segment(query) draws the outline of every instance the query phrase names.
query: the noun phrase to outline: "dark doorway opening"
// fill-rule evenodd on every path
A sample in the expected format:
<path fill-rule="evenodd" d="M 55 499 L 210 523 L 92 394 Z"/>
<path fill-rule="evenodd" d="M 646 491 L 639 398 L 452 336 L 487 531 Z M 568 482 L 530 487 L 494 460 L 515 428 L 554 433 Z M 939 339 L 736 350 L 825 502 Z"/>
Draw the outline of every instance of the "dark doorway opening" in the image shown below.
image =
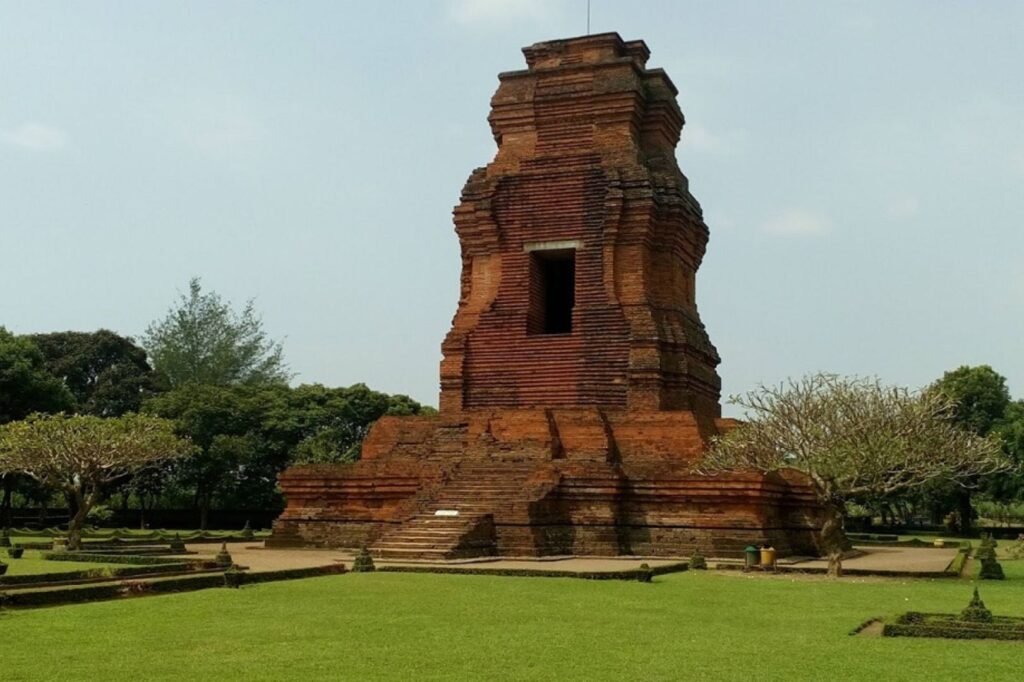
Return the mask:
<path fill-rule="evenodd" d="M 572 332 L 572 314 L 575 301 L 575 249 L 560 249 L 558 250 L 540 250 L 531 252 L 530 275 L 530 305 L 528 325 L 528 334 L 568 334 Z"/>

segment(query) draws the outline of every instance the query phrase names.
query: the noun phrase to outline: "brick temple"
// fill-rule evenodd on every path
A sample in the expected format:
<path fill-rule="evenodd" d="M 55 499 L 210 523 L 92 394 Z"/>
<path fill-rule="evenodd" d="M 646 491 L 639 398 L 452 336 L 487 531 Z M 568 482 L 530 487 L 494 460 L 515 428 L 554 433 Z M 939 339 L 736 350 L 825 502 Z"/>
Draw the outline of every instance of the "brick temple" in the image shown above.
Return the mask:
<path fill-rule="evenodd" d="M 783 476 L 743 473 L 700 478 L 690 470 L 712 439 L 736 423 L 720 416 L 719 356 L 698 315 L 694 282 L 710 234 L 674 154 L 684 123 L 673 83 L 662 69 L 647 68 L 648 46 L 610 33 L 535 44 L 524 49 L 527 69 L 500 74 L 489 120 L 498 149 L 492 163 L 471 173 L 453 214 L 462 254 L 461 293 L 452 326 L 442 345 L 440 411 L 434 416 L 384 417 L 371 428 L 356 464 L 293 466 L 279 477 L 288 506 L 275 525 L 271 543 L 370 548 L 378 557 L 444 559 L 491 555 L 687 555 L 695 549 L 717 556 L 738 554 L 747 544 L 772 544 L 782 553 L 814 553 L 814 498 L 807 486 Z"/>

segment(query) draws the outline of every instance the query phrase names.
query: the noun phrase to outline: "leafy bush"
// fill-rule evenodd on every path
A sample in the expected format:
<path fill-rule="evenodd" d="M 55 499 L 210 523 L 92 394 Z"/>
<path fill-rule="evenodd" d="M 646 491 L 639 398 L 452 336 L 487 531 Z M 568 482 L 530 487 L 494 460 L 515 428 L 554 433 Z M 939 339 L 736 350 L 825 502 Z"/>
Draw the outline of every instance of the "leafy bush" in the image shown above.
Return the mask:
<path fill-rule="evenodd" d="M 353 562 L 352 572 L 372 572 L 376 568 L 372 557 L 366 547 L 363 547 Z"/>
<path fill-rule="evenodd" d="M 234 564 L 233 559 L 231 555 L 228 551 L 225 542 L 215 558 L 215 562 L 218 567 L 229 568 Z"/>
<path fill-rule="evenodd" d="M 24 548 L 20 546 L 15 545 L 7 549 L 7 553 L 10 558 L 14 559 L 18 559 L 22 558 L 24 552 Z"/>
<path fill-rule="evenodd" d="M 993 619 L 992 613 L 986 607 L 984 603 L 980 598 L 977 587 L 975 587 L 972 598 L 967 607 L 960 613 L 960 619 L 969 622 L 976 622 L 991 623 Z"/>
<path fill-rule="evenodd" d="M 1006 579 L 1001 565 L 994 558 L 982 560 L 982 564 L 979 573 L 979 578 L 985 580 L 1001 580 Z"/>

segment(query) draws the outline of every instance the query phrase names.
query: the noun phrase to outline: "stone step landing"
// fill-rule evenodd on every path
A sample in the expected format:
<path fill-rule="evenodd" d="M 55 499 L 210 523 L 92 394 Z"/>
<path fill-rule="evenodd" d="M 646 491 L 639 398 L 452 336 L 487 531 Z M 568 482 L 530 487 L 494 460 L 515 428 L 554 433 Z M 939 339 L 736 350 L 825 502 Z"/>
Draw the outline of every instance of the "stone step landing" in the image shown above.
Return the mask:
<path fill-rule="evenodd" d="M 466 463 L 457 470 L 449 481 L 433 494 L 425 495 L 417 504 L 417 511 L 396 528 L 386 533 L 370 547 L 371 552 L 380 559 L 446 560 L 494 556 L 498 554 L 493 524 L 494 512 L 507 511 L 522 496 L 526 481 L 536 466 L 532 463 L 494 462 L 488 464 Z M 435 515 L 439 511 L 458 512 L 458 515 Z"/>

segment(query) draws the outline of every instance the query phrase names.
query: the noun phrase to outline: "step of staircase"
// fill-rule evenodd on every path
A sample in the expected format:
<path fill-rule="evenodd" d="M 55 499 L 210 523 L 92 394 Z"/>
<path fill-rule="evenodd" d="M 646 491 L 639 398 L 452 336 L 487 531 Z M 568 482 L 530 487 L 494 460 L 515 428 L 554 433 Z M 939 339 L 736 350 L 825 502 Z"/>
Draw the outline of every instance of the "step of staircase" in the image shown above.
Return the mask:
<path fill-rule="evenodd" d="M 420 501 L 417 510 L 404 523 L 388 532 L 374 543 L 370 550 L 377 556 L 384 559 L 446 560 L 478 556 L 492 556 L 497 553 L 496 542 L 477 539 L 471 543 L 466 536 L 479 525 L 486 515 L 510 511 L 521 495 L 527 478 L 538 466 L 531 462 L 507 462 L 497 461 L 463 463 L 453 474 L 453 478 L 442 487 Z M 460 513 L 456 516 L 438 516 L 433 513 L 441 510 L 453 510 Z"/>

